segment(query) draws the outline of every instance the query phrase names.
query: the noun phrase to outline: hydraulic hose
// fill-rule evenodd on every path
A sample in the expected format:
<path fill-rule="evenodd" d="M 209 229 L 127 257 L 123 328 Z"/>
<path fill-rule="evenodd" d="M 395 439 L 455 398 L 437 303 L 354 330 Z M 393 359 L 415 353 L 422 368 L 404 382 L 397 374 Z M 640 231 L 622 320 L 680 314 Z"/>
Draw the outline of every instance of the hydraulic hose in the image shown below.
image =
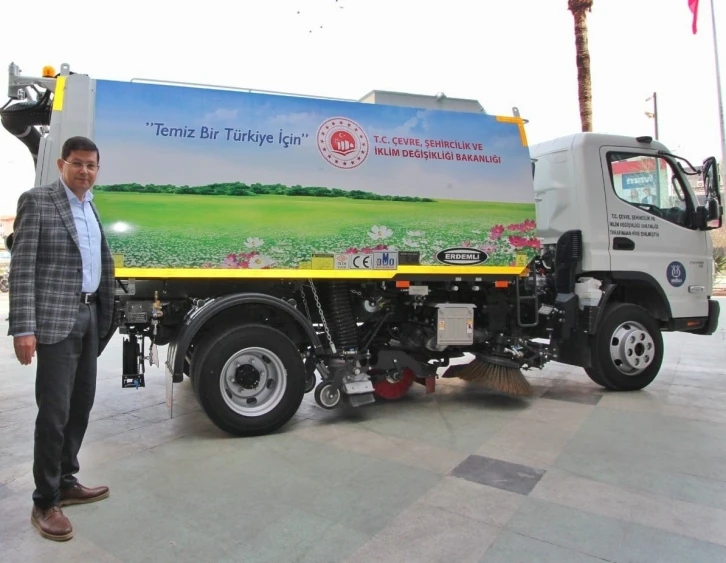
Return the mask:
<path fill-rule="evenodd" d="M 12 105 L 6 104 L 0 111 L 0 121 L 5 129 L 25 144 L 31 154 L 36 166 L 40 146 L 41 134 L 37 127 L 49 125 L 51 115 L 50 92 L 46 91 L 38 100 L 19 102 Z"/>

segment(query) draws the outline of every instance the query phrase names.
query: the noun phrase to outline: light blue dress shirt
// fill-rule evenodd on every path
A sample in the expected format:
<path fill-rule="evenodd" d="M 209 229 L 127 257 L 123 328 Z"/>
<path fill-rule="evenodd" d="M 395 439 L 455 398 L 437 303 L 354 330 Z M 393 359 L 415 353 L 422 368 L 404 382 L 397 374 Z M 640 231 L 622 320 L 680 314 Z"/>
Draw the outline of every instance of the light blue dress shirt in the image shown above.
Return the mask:
<path fill-rule="evenodd" d="M 91 190 L 87 191 L 82 203 L 73 193 L 61 179 L 69 201 L 75 224 L 82 258 L 83 272 L 82 293 L 95 293 L 100 285 L 101 275 L 101 231 L 91 205 L 93 195 Z"/>

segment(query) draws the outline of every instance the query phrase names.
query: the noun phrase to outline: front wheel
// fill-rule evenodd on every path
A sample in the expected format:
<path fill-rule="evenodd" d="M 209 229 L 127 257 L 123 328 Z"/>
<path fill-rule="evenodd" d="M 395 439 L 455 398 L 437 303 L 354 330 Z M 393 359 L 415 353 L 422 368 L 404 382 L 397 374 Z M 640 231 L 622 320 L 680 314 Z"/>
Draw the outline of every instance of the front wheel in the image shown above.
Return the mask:
<path fill-rule="evenodd" d="M 646 388 L 656 377 L 662 364 L 664 351 L 662 334 L 656 321 L 644 308 L 631 304 L 617 303 L 608 307 L 601 325 L 595 337 L 592 349 L 592 367 L 586 370 L 593 381 L 611 390 L 620 391 L 631 391 Z"/>
<path fill-rule="evenodd" d="M 244 325 L 231 328 L 224 332 L 212 334 L 195 350 L 193 382 L 195 394 L 202 408 L 216 426 L 225 431 L 238 436 L 251 436 L 268 434 L 280 428 L 291 419 L 301 404 L 305 390 L 306 374 L 304 365 L 297 347 L 285 334 L 271 327 L 260 325 Z"/>

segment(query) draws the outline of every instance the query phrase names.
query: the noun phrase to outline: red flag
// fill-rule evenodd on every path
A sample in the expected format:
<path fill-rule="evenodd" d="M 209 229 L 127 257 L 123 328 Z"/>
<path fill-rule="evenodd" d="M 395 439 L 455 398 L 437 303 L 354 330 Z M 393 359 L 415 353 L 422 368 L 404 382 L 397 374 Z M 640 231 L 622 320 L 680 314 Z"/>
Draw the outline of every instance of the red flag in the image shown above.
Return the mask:
<path fill-rule="evenodd" d="M 693 34 L 697 34 L 697 26 L 698 10 L 699 0 L 688 0 L 689 10 L 693 13 L 692 28 Z"/>

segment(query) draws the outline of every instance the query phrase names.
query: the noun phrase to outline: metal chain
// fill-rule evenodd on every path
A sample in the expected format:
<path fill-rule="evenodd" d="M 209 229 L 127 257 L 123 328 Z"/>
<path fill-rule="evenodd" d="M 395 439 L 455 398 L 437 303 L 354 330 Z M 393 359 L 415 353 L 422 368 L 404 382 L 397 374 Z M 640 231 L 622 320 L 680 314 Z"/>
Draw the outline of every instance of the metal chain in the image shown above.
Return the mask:
<path fill-rule="evenodd" d="M 312 317 L 309 308 L 305 293 L 304 286 L 300 286 L 300 291 L 305 310 L 309 321 L 312 323 Z"/>
<path fill-rule="evenodd" d="M 332 338 L 327 322 L 326 322 L 322 307 L 316 290 L 312 279 L 309 279 L 310 285 L 315 300 L 319 315 L 320 315 L 326 334 L 328 340 L 333 354 L 337 353 L 337 351 L 332 339 Z"/>

